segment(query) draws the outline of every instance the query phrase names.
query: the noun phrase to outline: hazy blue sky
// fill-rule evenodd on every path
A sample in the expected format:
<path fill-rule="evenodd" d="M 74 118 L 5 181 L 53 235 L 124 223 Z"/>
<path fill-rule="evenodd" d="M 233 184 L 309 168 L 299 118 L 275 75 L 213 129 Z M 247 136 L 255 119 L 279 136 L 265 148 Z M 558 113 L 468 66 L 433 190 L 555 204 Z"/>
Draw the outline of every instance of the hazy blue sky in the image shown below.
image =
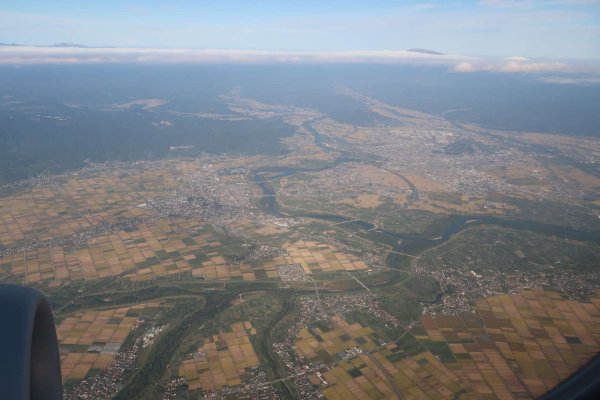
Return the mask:
<path fill-rule="evenodd" d="M 534 0 L 436 1 L 428 2 L 371 0 L 365 1 L 343 0 L 215 0 L 180 1 L 138 0 L 107 0 L 101 1 L 79 0 L 29 1 L 0 0 L 0 42 L 14 42 L 26 44 L 49 44 L 59 42 L 73 42 L 96 46 L 242 49 L 265 50 L 316 50 L 321 51 L 346 50 L 399 50 L 417 47 L 458 54 L 478 55 L 600 59 L 600 0 Z"/>

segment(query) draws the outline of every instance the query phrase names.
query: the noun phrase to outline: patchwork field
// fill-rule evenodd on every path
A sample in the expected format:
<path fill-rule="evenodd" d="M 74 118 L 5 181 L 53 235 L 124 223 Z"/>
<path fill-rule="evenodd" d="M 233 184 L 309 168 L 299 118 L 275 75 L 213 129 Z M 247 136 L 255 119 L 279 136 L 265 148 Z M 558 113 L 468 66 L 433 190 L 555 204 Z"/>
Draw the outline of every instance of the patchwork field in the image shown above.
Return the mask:
<path fill-rule="evenodd" d="M 137 280 L 149 280 L 158 277 L 184 273 L 191 273 L 193 277 L 201 278 L 205 280 L 228 280 L 232 279 L 251 280 L 279 277 L 274 264 L 266 261 L 265 265 L 233 264 L 227 262 L 223 254 L 228 254 L 234 245 L 223 245 L 210 227 L 206 227 L 201 220 L 192 218 L 187 219 L 174 218 L 159 220 L 138 225 L 135 230 L 118 232 L 93 238 L 80 248 L 70 249 L 59 247 L 41 248 L 15 253 L 0 259 L 0 265 L 28 283 L 43 281 L 92 280 L 116 275 L 129 271 L 124 277 Z"/>
<path fill-rule="evenodd" d="M 361 351 L 370 351 L 378 347 L 373 336 L 373 330 L 368 327 L 364 327 L 358 323 L 350 324 L 338 316 L 334 316 L 328 321 L 319 321 L 299 331 L 295 344 L 297 353 L 301 356 L 312 361 L 319 360 L 326 363 L 330 363 L 352 355 L 358 348 Z"/>
<path fill-rule="evenodd" d="M 60 351 L 62 377 L 63 381 L 77 381 L 85 379 L 92 370 L 102 370 L 107 368 L 131 331 L 136 328 L 142 312 L 158 308 L 161 304 L 155 302 L 106 310 L 91 310 L 77 313 L 64 319 L 57 327 L 57 334 Z"/>
<path fill-rule="evenodd" d="M 231 332 L 222 332 L 206 340 L 194 354 L 193 358 L 185 359 L 179 369 L 179 375 L 187 379 L 189 390 L 201 389 L 205 391 L 219 393 L 225 386 L 232 387 L 241 385 L 244 381 L 247 368 L 255 367 L 259 365 L 258 357 L 250 341 L 250 336 L 256 334 L 256 330 L 248 320 L 231 325 Z"/>
<path fill-rule="evenodd" d="M 384 351 L 371 355 L 363 354 L 351 360 L 338 365 L 324 374 L 325 379 L 329 385 L 322 391 L 327 399 L 383 399 L 396 398 L 396 389 L 400 392 L 405 399 L 442 399 L 455 398 L 465 391 L 461 387 L 461 380 L 458 376 L 447 369 L 435 356 L 428 352 L 421 353 L 393 364 L 385 357 L 391 353 L 392 346 Z M 468 396 L 459 398 L 476 398 Z M 393 386 L 389 382 L 393 380 Z"/>
<path fill-rule="evenodd" d="M 255 221 L 247 220 L 242 220 L 233 226 L 236 230 L 254 236 L 265 237 L 284 234 L 290 231 L 288 227 L 289 221 L 287 220 L 279 221 L 275 218 L 271 217 L 272 218 L 266 218 L 260 221 L 260 225 Z"/>
<path fill-rule="evenodd" d="M 365 327 L 358 323 L 350 324 L 338 315 L 327 321 L 319 321 L 300 331 L 295 344 L 296 353 L 312 362 L 329 364 L 332 368 L 323 374 L 324 384 L 322 392 L 328 399 L 383 399 L 397 397 L 396 392 L 400 391 L 405 398 L 449 398 L 462 391 L 461 378 L 446 368 L 439 359 L 429 352 L 422 352 L 413 357 L 407 357 L 395 343 L 387 344 L 369 327 Z M 317 384 L 323 382 L 313 376 L 311 380 Z"/>
<path fill-rule="evenodd" d="M 274 262 L 279 265 L 288 264 L 297 264 L 301 265 L 307 274 L 318 272 L 347 271 L 363 270 L 368 269 L 367 264 L 354 255 L 345 253 L 333 246 L 326 243 L 322 243 L 306 240 L 301 240 L 283 247 L 289 255 L 285 257 L 279 257 Z"/>
<path fill-rule="evenodd" d="M 493 296 L 477 301 L 476 308 L 483 324 L 483 328 L 472 319 L 456 317 L 424 318 L 423 325 L 426 335 L 422 334 L 415 336 L 422 342 L 440 348 L 446 343 L 456 361 L 448 360 L 449 368 L 459 367 L 463 376 L 480 396 L 495 396 L 502 398 L 538 396 L 544 393 L 575 371 L 600 349 L 600 299 L 594 297 L 587 303 L 562 299 L 558 293 L 539 290 L 526 290 L 518 294 Z"/>
<path fill-rule="evenodd" d="M 157 168 L 145 171 L 132 170 L 127 173 L 117 174 L 104 173 L 82 177 L 74 175 L 59 179 L 56 183 L 42 187 L 38 187 L 11 195 L 0 197 L 0 245 L 11 246 L 20 242 L 34 239 L 41 241 L 75 234 L 101 223 L 110 224 L 117 223 L 125 218 L 133 218 L 148 215 L 150 211 L 136 206 L 144 203 L 145 199 L 159 195 L 176 186 L 176 177 L 181 173 L 178 167 L 185 168 L 185 163 L 168 168 L 165 164 L 163 170 Z"/>
<path fill-rule="evenodd" d="M 461 316 L 432 316 L 428 314 L 406 335 L 374 352 L 365 352 L 334 367 L 323 376 L 328 383 L 322 391 L 329 399 L 352 398 L 388 399 L 396 389 L 406 398 L 448 398 L 461 394 L 461 398 L 490 399 L 534 398 L 546 392 L 573 373 L 600 350 L 600 299 L 594 296 L 588 303 L 562 299 L 558 293 L 540 290 L 525 290 L 518 294 L 493 296 L 477 301 L 475 315 L 469 313 Z M 305 332 L 297 352 L 314 357 L 321 348 L 327 348 L 327 354 L 336 353 L 341 347 L 329 338 L 319 342 Z"/>

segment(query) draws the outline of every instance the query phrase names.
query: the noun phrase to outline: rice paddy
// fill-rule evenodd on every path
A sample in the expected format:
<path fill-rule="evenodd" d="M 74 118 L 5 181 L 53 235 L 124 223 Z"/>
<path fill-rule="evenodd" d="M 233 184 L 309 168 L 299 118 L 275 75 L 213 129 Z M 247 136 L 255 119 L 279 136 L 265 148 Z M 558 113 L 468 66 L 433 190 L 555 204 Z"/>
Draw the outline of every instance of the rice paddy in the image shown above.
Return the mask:
<path fill-rule="evenodd" d="M 329 244 L 306 240 L 301 240 L 283 247 L 289 255 L 282 260 L 276 260 L 277 265 L 290 264 L 297 264 L 301 265 L 305 273 L 309 274 L 321 272 L 346 271 L 366 270 L 368 267 L 366 263 L 355 256 L 344 252 Z"/>
<path fill-rule="evenodd" d="M 324 377 L 328 384 L 323 393 L 327 399 L 383 399 L 396 398 L 394 387 L 390 383 L 390 378 L 397 389 L 405 399 L 444 399 L 453 398 L 463 391 L 460 378 L 455 374 L 447 369 L 437 358 L 430 353 L 425 352 L 392 364 L 385 356 L 391 351 L 387 349 L 371 356 L 364 354 L 339 365 L 325 373 Z"/>
<path fill-rule="evenodd" d="M 322 375 L 327 384 L 322 386 L 322 393 L 329 399 L 382 399 L 394 397 L 397 390 L 406 398 L 418 399 L 423 398 L 443 399 L 457 397 L 475 399 L 497 399 L 534 398 L 545 393 L 574 372 L 600 350 L 600 299 L 597 295 L 586 302 L 565 300 L 556 292 L 533 289 L 518 293 L 492 296 L 476 301 L 476 314 L 467 313 L 459 316 L 450 316 L 426 314 L 412 329 L 396 341 L 384 343 L 371 328 L 348 323 L 339 316 L 313 324 L 299 332 L 296 343 L 296 353 L 311 362 L 324 362 L 332 367 Z"/>
<path fill-rule="evenodd" d="M 71 235 L 90 228 L 100 223 L 114 224 L 125 218 L 139 217 L 150 214 L 148 210 L 136 206 L 145 202 L 145 198 L 152 198 L 175 186 L 176 178 L 179 174 L 178 165 L 174 166 L 173 173 L 164 173 L 170 169 L 163 164 L 164 169 L 157 168 L 145 171 L 132 170 L 120 175 L 108 173 L 102 174 L 88 174 L 91 176 L 80 176 L 73 174 L 53 185 L 37 187 L 11 195 L 0 197 L 0 245 L 11 246 L 20 242 L 35 239 L 39 241 Z"/>
<path fill-rule="evenodd" d="M 221 332 L 205 340 L 192 357 L 184 360 L 179 369 L 179 375 L 186 378 L 190 391 L 201 389 L 205 391 L 218 393 L 225 387 L 233 387 L 242 385 L 247 368 L 259 366 L 258 357 L 250 341 L 250 336 L 255 335 L 256 330 L 249 321 L 231 324 L 231 332 Z"/>
<path fill-rule="evenodd" d="M 437 318 L 423 322 L 429 338 L 432 342 L 445 340 L 457 359 L 464 376 L 481 395 L 493 393 L 498 398 L 508 398 L 522 396 L 538 396 L 544 393 L 569 376 L 600 350 L 600 299 L 594 297 L 587 303 L 562 299 L 558 293 L 540 290 L 525 290 L 518 294 L 505 294 L 478 300 L 476 304 L 477 311 L 483 323 L 483 327 L 452 318 Z"/>
<path fill-rule="evenodd" d="M 107 368 L 131 331 L 137 327 L 141 313 L 161 306 L 156 302 L 105 310 L 90 310 L 76 313 L 64 319 L 57 327 L 57 335 L 60 349 L 61 369 L 63 382 L 67 380 L 74 380 L 78 381 L 86 378 L 91 370 L 102 370 Z"/>
<path fill-rule="evenodd" d="M 136 280 L 148 280 L 185 273 L 204 280 L 228 280 L 235 279 L 251 281 L 258 279 L 278 278 L 278 274 L 274 263 L 267 261 L 264 265 L 234 264 L 227 262 L 222 253 L 232 246 L 225 246 L 218 240 L 211 228 L 206 226 L 198 219 L 171 218 L 159 220 L 138 225 L 136 230 L 127 232 L 122 231 L 93 238 L 80 248 L 68 249 L 59 247 L 41 248 L 15 253 L 0 259 L 0 265 L 4 265 L 6 269 L 29 283 L 44 281 L 94 280 L 124 273 L 125 277 Z"/>

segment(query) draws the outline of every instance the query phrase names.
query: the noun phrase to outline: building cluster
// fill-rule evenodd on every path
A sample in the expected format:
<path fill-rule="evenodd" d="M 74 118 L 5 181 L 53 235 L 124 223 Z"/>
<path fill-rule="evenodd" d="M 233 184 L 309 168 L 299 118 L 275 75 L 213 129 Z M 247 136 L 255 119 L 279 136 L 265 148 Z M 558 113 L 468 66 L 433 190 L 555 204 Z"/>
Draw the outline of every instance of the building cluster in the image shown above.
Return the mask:
<path fill-rule="evenodd" d="M 525 271 L 502 272 L 491 268 L 481 273 L 475 273 L 470 265 L 456 266 L 443 265 L 438 268 L 416 266 L 416 273 L 430 276 L 440 282 L 443 292 L 443 296 L 440 301 L 429 307 L 431 312 L 452 315 L 460 314 L 464 312 L 473 312 L 475 300 L 481 298 L 504 293 L 516 293 L 524 289 L 541 287 L 558 291 L 567 298 L 578 299 L 584 298 L 594 291 L 600 281 L 600 271 L 578 273 L 571 271 L 551 268 L 545 269 L 532 268 Z"/>
<path fill-rule="evenodd" d="M 319 386 L 313 384 L 309 379 L 309 375 L 313 373 L 318 373 L 327 370 L 327 365 L 320 363 L 310 363 L 298 356 L 292 346 L 294 346 L 293 340 L 287 340 L 272 345 L 274 351 L 287 369 L 289 378 L 297 389 L 302 399 L 316 400 L 322 398 L 319 388 Z"/>
<path fill-rule="evenodd" d="M 333 315 L 346 313 L 355 310 L 364 310 L 370 315 L 380 320 L 389 328 L 404 325 L 400 320 L 380 307 L 377 295 L 366 292 L 356 294 L 333 296 L 321 296 L 321 307 L 317 302 L 316 298 L 312 296 L 303 296 L 298 298 L 297 308 L 298 316 L 294 323 L 288 327 L 286 334 L 282 341 L 273 343 L 272 347 L 277 356 L 287 368 L 288 376 L 294 383 L 303 399 L 319 399 L 323 396 L 320 389 L 328 383 L 320 379 L 310 379 L 311 376 L 320 376 L 333 366 L 317 361 L 309 361 L 298 355 L 295 350 L 295 342 L 299 332 L 313 322 L 326 319 Z M 352 347 L 339 356 L 341 360 L 351 359 L 359 355 L 364 351 L 359 347 Z"/>
<path fill-rule="evenodd" d="M 310 281 L 309 277 L 308 277 L 303 268 L 300 264 L 289 264 L 285 265 L 278 265 L 277 268 L 280 277 L 282 281 Z"/>
<path fill-rule="evenodd" d="M 356 310 L 362 310 L 367 311 L 368 314 L 376 318 L 389 328 L 397 327 L 404 325 L 401 320 L 381 307 L 377 295 L 371 292 L 367 292 L 366 291 L 358 294 L 339 296 L 322 296 L 321 301 L 323 307 L 334 313 L 344 313 Z"/>
<path fill-rule="evenodd" d="M 177 189 L 158 198 L 146 200 L 146 206 L 150 208 L 163 217 L 178 216 L 188 217 L 193 216 L 198 217 L 217 225 L 228 225 L 246 218 L 252 217 L 254 208 L 250 201 L 249 185 L 243 180 L 243 175 L 235 175 L 236 179 L 225 179 L 213 171 L 208 170 L 195 173 L 185 177 L 183 182 Z"/>
<path fill-rule="evenodd" d="M 309 193 L 313 196 L 320 195 L 329 198 L 333 196 L 338 199 L 352 195 L 364 193 L 376 193 L 382 196 L 393 196 L 412 192 L 412 189 L 406 184 L 399 186 L 397 181 L 389 182 L 382 181 L 380 177 L 372 173 L 378 170 L 362 170 L 364 167 L 361 163 L 356 164 L 345 164 L 324 170 L 315 174 L 312 178 L 305 180 L 291 180 L 284 186 L 280 188 L 278 195 L 284 197 L 302 197 Z"/>
<path fill-rule="evenodd" d="M 108 368 L 97 375 L 93 377 L 83 380 L 73 388 L 65 391 L 63 396 L 65 400 L 98 399 L 111 399 L 118 391 L 122 386 L 124 374 L 130 370 L 137 358 L 137 354 L 139 347 L 137 340 L 135 344 L 127 349 L 117 352 L 112 362 Z"/>
<path fill-rule="evenodd" d="M 161 333 L 164 328 L 163 326 L 154 326 L 149 329 L 142 337 L 141 342 L 142 340 L 142 348 L 146 348 L 150 346 L 154 341 L 159 334 Z"/>
<path fill-rule="evenodd" d="M 171 379 L 164 387 L 163 400 L 173 400 L 177 399 L 179 391 L 183 391 L 187 392 L 187 388 L 185 378 L 177 378 L 175 379 Z"/>
<path fill-rule="evenodd" d="M 537 159 L 532 158 L 529 148 L 515 143 L 507 144 L 504 140 L 494 143 L 478 143 L 478 138 L 468 134 L 450 131 L 443 129 L 429 131 L 417 126 L 413 127 L 374 129 L 370 131 L 371 141 L 367 144 L 357 146 L 358 150 L 387 160 L 386 165 L 391 171 L 417 171 L 427 178 L 449 188 L 454 192 L 479 197 L 484 197 L 491 193 L 497 193 L 564 202 L 570 202 L 577 198 L 583 198 L 585 194 L 574 181 L 566 180 L 557 175 L 542 175 L 544 161 L 538 158 L 554 157 L 548 153 L 536 153 Z M 530 167 L 527 179 L 533 184 L 520 184 L 493 174 L 489 171 L 502 171 L 525 159 Z M 472 152 L 444 152 L 445 148 L 461 141 L 477 143 L 477 149 Z M 546 184 L 537 186 L 538 181 Z M 547 189 L 548 183 L 553 190 Z M 483 139 L 488 141 L 492 136 Z"/>
<path fill-rule="evenodd" d="M 78 248 L 82 246 L 86 246 L 89 241 L 96 237 L 110 234 L 121 231 L 126 231 L 135 229 L 139 225 L 153 221 L 158 218 L 154 216 L 143 217 L 127 218 L 116 223 L 110 224 L 102 222 L 87 229 L 72 235 L 61 236 L 43 240 L 39 240 L 35 238 L 29 240 L 24 243 L 20 243 L 14 246 L 0 248 L 0 258 L 17 253 L 21 253 L 40 248 L 51 248 L 55 247 L 72 248 Z"/>

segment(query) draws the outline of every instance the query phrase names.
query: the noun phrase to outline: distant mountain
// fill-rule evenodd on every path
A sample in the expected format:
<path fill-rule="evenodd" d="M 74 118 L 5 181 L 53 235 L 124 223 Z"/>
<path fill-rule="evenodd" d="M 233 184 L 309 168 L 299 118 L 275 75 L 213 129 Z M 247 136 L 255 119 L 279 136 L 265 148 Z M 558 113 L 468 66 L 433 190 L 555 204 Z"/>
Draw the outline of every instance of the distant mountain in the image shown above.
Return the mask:
<path fill-rule="evenodd" d="M 6 43 L 0 42 L 0 46 L 22 46 L 21 44 L 11 43 Z"/>
<path fill-rule="evenodd" d="M 88 48 L 89 46 L 84 45 L 80 44 L 70 43 L 59 43 L 50 45 L 42 47 L 51 47 L 76 48 Z"/>
<path fill-rule="evenodd" d="M 444 54 L 436 51 L 425 49 L 420 49 L 416 48 L 414 49 L 410 49 L 407 51 L 413 52 L 426 54 L 433 55 L 442 55 Z"/>

